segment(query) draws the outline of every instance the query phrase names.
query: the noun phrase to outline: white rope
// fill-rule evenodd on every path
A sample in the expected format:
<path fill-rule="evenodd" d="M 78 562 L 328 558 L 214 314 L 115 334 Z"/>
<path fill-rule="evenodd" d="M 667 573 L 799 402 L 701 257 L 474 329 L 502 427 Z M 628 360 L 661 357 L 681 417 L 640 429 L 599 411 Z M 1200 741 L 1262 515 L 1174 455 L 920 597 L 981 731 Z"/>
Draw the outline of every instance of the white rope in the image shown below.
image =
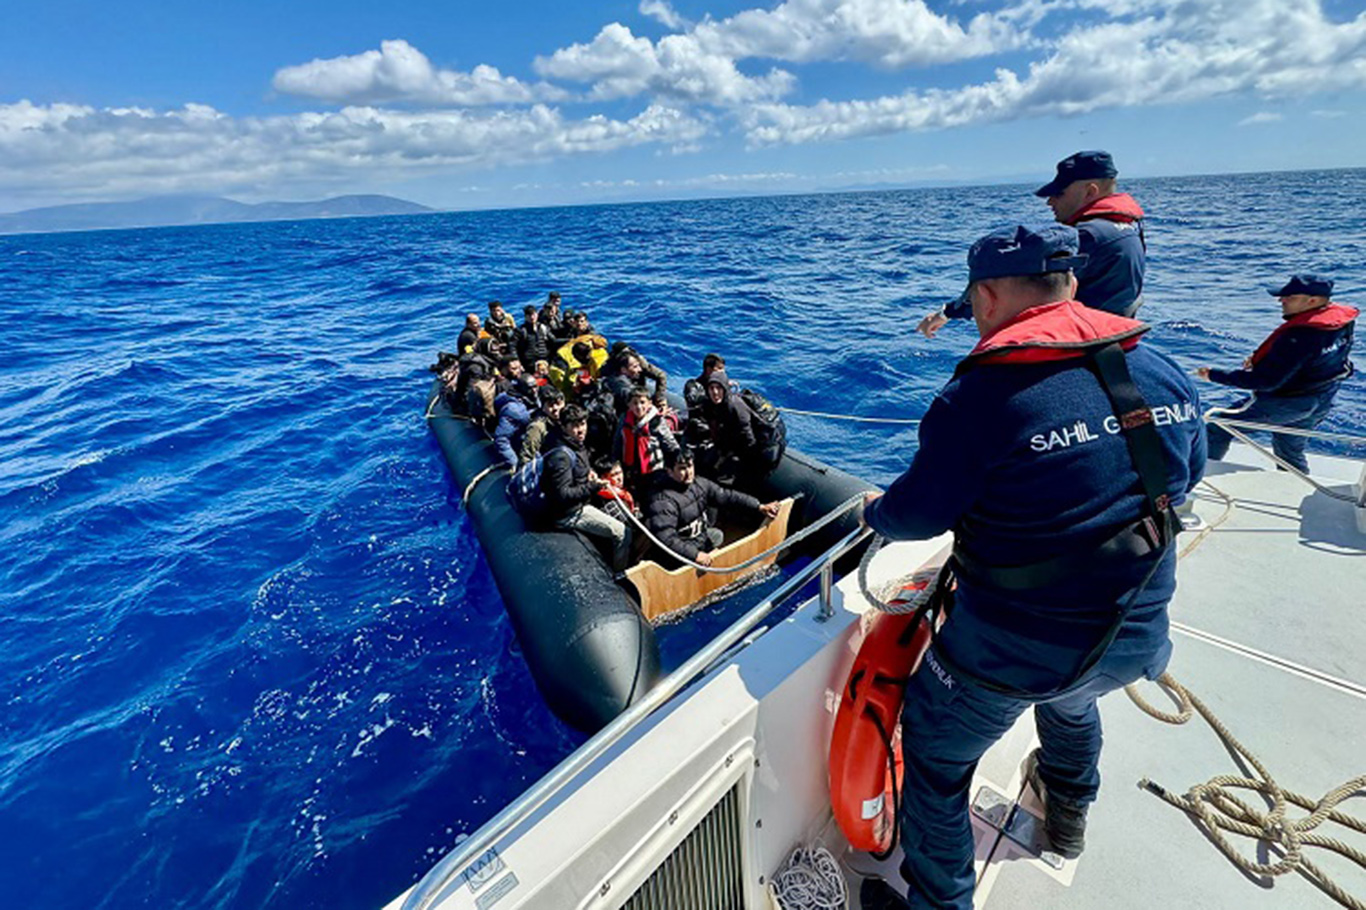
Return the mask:
<path fill-rule="evenodd" d="M 642 523 L 611 487 L 606 487 L 609 494 L 621 507 L 623 514 L 654 544 L 664 552 L 684 564 L 704 573 L 713 574 L 731 574 L 741 571 L 794 544 L 811 535 L 859 505 L 864 497 L 862 493 L 855 495 L 821 518 L 770 548 L 736 565 L 726 567 L 706 566 L 684 557 L 666 545 Z"/>
<path fill-rule="evenodd" d="M 494 472 L 501 470 L 511 472 L 511 469 L 501 462 L 487 467 L 474 476 L 466 487 L 462 496 L 462 505 L 467 507 L 469 499 L 476 485 L 484 478 Z"/>
<path fill-rule="evenodd" d="M 918 425 L 921 421 L 917 419 L 849 415 L 803 410 L 783 406 L 778 409 L 782 412 L 827 419 L 896 425 Z"/>
<path fill-rule="evenodd" d="M 782 868 L 769 883 L 770 893 L 780 910 L 846 910 L 849 897 L 846 881 L 838 862 L 826 847 L 818 843 L 810 847 L 796 847 Z"/>

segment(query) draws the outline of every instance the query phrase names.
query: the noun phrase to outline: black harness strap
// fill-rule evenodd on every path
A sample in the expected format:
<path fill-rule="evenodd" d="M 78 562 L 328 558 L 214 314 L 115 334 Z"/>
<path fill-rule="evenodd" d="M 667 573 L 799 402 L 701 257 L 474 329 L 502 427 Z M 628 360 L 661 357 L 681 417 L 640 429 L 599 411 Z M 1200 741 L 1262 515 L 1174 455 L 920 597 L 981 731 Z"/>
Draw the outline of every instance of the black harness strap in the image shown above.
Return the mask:
<path fill-rule="evenodd" d="M 1152 559 L 1141 583 L 1127 597 L 1103 637 L 1085 656 L 1078 671 L 1056 691 L 1065 691 L 1090 672 L 1113 643 L 1137 599 L 1150 582 L 1179 531 L 1181 525 L 1169 501 L 1167 464 L 1153 413 L 1130 374 L 1122 345 L 1116 340 L 1089 353 L 1088 363 L 1105 389 L 1144 492 L 1146 514 L 1135 524 L 1127 525 L 1096 548 L 1022 566 L 1006 567 L 987 566 L 972 558 L 956 540 L 952 558 L 930 600 L 946 619 L 952 608 L 953 593 L 947 576 L 953 571 L 1004 589 L 1021 590 L 1047 586 L 1094 567 L 1098 560 L 1118 559 L 1136 561 Z M 995 682 L 964 670 L 940 649 L 935 654 L 948 672 L 989 691 L 1019 697 L 1039 695 Z"/>
<path fill-rule="evenodd" d="M 1146 519 L 1152 523 L 1149 530 L 1156 545 L 1163 548 L 1173 540 L 1180 525 L 1171 506 L 1167 486 L 1170 481 L 1166 459 L 1156 427 L 1154 415 L 1130 374 L 1123 349 L 1118 343 L 1113 343 L 1096 350 L 1089 360 L 1109 398 L 1145 493 L 1149 513 Z"/>

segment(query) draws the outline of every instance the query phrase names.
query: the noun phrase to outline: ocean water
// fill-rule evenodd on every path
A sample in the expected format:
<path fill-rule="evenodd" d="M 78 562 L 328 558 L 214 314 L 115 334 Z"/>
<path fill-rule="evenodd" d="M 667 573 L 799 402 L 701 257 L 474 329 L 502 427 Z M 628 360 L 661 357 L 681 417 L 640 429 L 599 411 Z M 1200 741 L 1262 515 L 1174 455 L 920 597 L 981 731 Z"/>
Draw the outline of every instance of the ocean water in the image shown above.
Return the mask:
<path fill-rule="evenodd" d="M 918 317 L 962 288 L 965 246 L 988 228 L 1049 213 L 1021 186 L 447 214 L 430 216 L 0 237 L 0 829 L 0 894 L 6 907 L 377 907 L 414 882 L 456 839 L 497 812 L 580 742 L 541 706 L 421 408 L 436 349 L 452 347 L 464 313 L 499 297 L 513 313 L 557 288 L 611 337 L 629 339 L 676 377 L 692 376 L 705 351 L 724 352 L 732 374 L 791 408 L 917 418 L 974 340 L 969 324 L 950 325 L 933 343 L 912 334 Z M 1365 170 L 1137 180 L 1126 184 L 1149 211 L 1150 265 L 1143 318 L 1155 325 L 1149 339 L 1188 366 L 1237 364 L 1279 320 L 1261 285 L 1301 269 L 1335 275 L 1342 301 L 1366 299 Z M 913 429 L 841 424 L 793 415 L 787 419 L 793 446 L 881 484 L 897 476 L 917 447 Z M 662 631 L 665 657 L 676 663 L 734 617 L 723 607 Z M 1360 434 L 1366 426 L 1366 384 L 1353 380 L 1324 429 Z M 1234 398 L 1206 385 L 1211 403 Z"/>

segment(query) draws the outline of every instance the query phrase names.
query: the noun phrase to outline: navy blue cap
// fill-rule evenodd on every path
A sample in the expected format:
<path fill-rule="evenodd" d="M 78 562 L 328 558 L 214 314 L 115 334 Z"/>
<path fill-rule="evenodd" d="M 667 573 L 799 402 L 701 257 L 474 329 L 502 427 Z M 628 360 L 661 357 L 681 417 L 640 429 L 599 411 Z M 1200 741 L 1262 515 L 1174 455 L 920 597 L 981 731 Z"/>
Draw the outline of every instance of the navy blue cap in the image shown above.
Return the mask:
<path fill-rule="evenodd" d="M 1330 297 L 1334 286 L 1333 281 L 1311 273 L 1293 274 L 1288 281 L 1282 285 L 1276 285 L 1268 286 L 1267 291 L 1272 297 L 1281 297 L 1295 295 L 1306 295 L 1320 297 Z"/>
<path fill-rule="evenodd" d="M 968 251 L 969 282 L 994 278 L 1035 275 L 1072 270 L 1083 264 L 1087 257 L 1077 255 L 1079 239 L 1076 229 L 1066 225 L 1051 223 L 1032 228 L 1021 225 L 999 229 L 981 238 Z"/>
<path fill-rule="evenodd" d="M 1119 174 L 1111 156 L 1108 152 L 1100 150 L 1078 151 L 1059 162 L 1056 167 L 1056 176 L 1052 181 L 1035 191 L 1035 196 L 1048 197 L 1059 195 L 1072 183 L 1079 180 L 1114 178 Z"/>

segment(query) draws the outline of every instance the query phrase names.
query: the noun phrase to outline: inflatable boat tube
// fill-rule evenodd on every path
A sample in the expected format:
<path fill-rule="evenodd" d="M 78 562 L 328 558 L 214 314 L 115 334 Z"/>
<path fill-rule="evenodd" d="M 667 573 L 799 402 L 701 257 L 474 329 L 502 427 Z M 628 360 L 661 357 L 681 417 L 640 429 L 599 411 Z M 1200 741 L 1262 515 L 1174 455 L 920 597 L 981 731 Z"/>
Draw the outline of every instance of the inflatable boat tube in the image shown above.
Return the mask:
<path fill-rule="evenodd" d="M 595 732 L 640 698 L 661 678 L 659 651 L 653 629 L 630 594 L 615 579 L 596 548 L 577 533 L 557 531 L 532 532 L 512 506 L 506 491 L 507 471 L 496 469 L 500 461 L 493 443 L 480 428 L 451 412 L 440 398 L 437 380 L 428 394 L 427 416 L 475 529 L 535 683 L 550 709 L 565 723 L 583 732 Z M 864 481 L 790 450 L 756 495 L 765 501 L 798 496 L 788 528 L 790 533 L 823 516 L 859 492 L 877 489 Z M 830 524 L 782 557 L 822 552 L 858 524 L 852 513 Z"/>
<path fill-rule="evenodd" d="M 661 676 L 658 649 L 653 630 L 629 595 L 614 581 L 608 568 L 593 546 L 574 532 L 531 532 L 509 501 L 506 490 L 507 471 L 494 469 L 475 482 L 480 473 L 501 463 L 495 447 L 479 427 L 451 413 L 439 397 L 436 383 L 428 400 L 428 421 L 449 466 L 458 495 L 469 489 L 465 504 L 534 681 L 551 711 L 568 725 L 585 732 L 595 732 L 647 692 Z"/>

